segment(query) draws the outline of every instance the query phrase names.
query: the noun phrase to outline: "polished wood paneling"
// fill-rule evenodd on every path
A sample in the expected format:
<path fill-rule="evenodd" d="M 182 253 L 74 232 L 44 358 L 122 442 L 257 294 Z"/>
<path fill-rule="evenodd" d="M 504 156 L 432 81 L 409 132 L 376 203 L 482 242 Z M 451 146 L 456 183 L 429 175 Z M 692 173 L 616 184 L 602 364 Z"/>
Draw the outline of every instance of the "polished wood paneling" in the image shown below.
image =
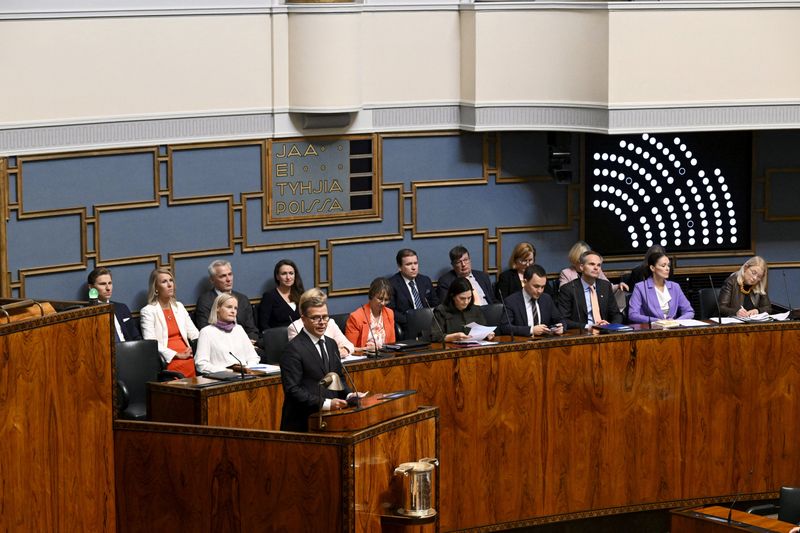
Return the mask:
<path fill-rule="evenodd" d="M 445 531 L 495 525 L 524 525 L 596 515 L 717 502 L 743 492 L 754 499 L 773 496 L 781 484 L 800 484 L 800 450 L 795 445 L 800 428 L 800 401 L 795 384 L 800 382 L 800 324 L 794 322 L 640 332 L 602 336 L 586 334 L 478 348 L 429 351 L 348 365 L 359 389 L 377 392 L 416 389 L 418 404 L 440 407 L 441 529 Z M 273 381 L 273 416 L 276 430 L 283 396 L 278 380 Z"/>
<path fill-rule="evenodd" d="M 0 531 L 114 531 L 115 525 L 112 419 L 113 419 L 112 348 L 109 306 L 70 311 L 0 327 Z"/>
<path fill-rule="evenodd" d="M 115 439 L 118 527 L 121 532 L 183 531 L 214 533 L 232 531 L 380 531 L 379 515 L 385 502 L 395 507 L 392 470 L 398 463 L 435 455 L 437 409 L 426 408 L 361 431 L 345 434 L 304 434 L 118 421 L 115 428 Z"/>
<path fill-rule="evenodd" d="M 391 433 L 385 433 L 359 443 L 355 448 L 355 478 L 356 494 L 355 509 L 356 531 L 371 532 L 382 531 L 380 516 L 389 513 L 403 502 L 403 483 L 400 477 L 393 474 L 395 468 L 402 463 L 415 461 L 425 457 L 436 457 L 436 419 L 430 418 L 416 425 L 401 427 Z M 421 531 L 435 531 L 435 523 L 418 530 Z M 437 494 L 434 487 L 434 508 L 438 508 Z M 435 468 L 434 481 L 438 481 L 439 473 Z"/>

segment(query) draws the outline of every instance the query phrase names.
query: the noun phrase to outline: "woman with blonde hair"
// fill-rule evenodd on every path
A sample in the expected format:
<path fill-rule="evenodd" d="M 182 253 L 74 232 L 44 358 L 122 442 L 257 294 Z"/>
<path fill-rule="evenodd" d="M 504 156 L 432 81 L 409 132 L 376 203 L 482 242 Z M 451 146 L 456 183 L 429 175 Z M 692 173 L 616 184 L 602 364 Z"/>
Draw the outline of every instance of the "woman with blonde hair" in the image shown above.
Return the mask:
<path fill-rule="evenodd" d="M 259 363 L 260 359 L 244 329 L 236 321 L 238 310 L 238 301 L 235 296 L 229 293 L 221 293 L 214 301 L 209 317 L 209 324 L 200 331 L 197 347 L 195 363 L 198 371 L 203 374 L 227 370 L 231 366 L 241 363 L 248 367 Z"/>
<path fill-rule="evenodd" d="M 765 260 L 759 256 L 754 256 L 746 261 L 737 272 L 730 275 L 723 284 L 719 297 L 720 312 L 725 316 L 734 316 L 743 318 L 770 311 L 772 306 L 767 293 L 768 266 Z"/>
<path fill-rule="evenodd" d="M 568 254 L 568 259 L 571 265 L 561 270 L 559 277 L 559 287 L 576 279 L 580 276 L 580 259 L 584 252 L 591 251 L 591 247 L 584 241 L 577 241 L 571 248 Z M 625 291 L 629 290 L 628 284 L 621 282 L 618 284 L 613 284 L 612 287 L 614 291 L 620 290 Z M 609 280 L 602 269 L 598 278 L 607 281 Z"/>
<path fill-rule="evenodd" d="M 189 342 L 198 338 L 199 333 L 184 306 L 175 299 L 175 283 L 171 271 L 166 268 L 156 268 L 151 272 L 148 289 L 148 304 L 140 310 L 140 320 L 143 338 L 157 340 L 159 352 L 167 365 L 167 369 L 180 372 L 186 377 L 192 377 L 196 375 L 192 349 Z"/>
<path fill-rule="evenodd" d="M 531 243 L 525 242 L 520 242 L 514 248 L 508 262 L 509 269 L 501 273 L 495 286 L 495 293 L 499 301 L 503 300 L 512 294 L 522 290 L 523 280 L 523 275 L 527 267 L 535 264 L 536 254 L 536 249 Z"/>

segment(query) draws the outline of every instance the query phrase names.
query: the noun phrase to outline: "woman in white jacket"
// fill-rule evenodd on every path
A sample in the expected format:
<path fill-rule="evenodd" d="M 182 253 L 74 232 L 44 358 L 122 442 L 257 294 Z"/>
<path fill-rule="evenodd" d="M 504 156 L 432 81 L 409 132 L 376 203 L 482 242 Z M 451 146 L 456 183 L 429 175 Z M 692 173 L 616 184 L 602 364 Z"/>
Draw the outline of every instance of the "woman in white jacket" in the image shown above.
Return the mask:
<path fill-rule="evenodd" d="M 156 268 L 150 275 L 148 291 L 148 304 L 141 309 L 140 323 L 144 339 L 155 339 L 158 343 L 158 349 L 167 365 L 167 369 L 181 372 L 187 377 L 192 377 L 196 375 L 192 349 L 190 345 L 190 341 L 198 338 L 199 333 L 184 306 L 175 299 L 175 282 L 170 270 L 166 268 Z"/>
<path fill-rule="evenodd" d="M 236 323 L 238 304 L 236 297 L 231 294 L 223 293 L 215 298 L 209 317 L 209 324 L 200 331 L 195 361 L 198 372 L 203 374 L 227 370 L 232 365 L 242 363 L 246 366 L 251 366 L 259 363 L 260 359 L 242 326 Z"/>

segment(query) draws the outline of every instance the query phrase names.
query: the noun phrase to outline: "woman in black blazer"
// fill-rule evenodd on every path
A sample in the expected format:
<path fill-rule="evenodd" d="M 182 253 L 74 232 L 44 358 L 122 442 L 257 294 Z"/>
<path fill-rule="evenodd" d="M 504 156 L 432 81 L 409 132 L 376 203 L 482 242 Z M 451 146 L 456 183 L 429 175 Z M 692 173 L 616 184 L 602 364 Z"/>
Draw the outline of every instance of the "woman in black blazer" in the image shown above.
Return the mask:
<path fill-rule="evenodd" d="M 502 301 L 511 294 L 522 290 L 523 276 L 525 269 L 529 266 L 535 264 L 536 254 L 536 249 L 531 243 L 521 242 L 514 247 L 509 262 L 509 269 L 501 273 L 495 286 L 495 293 L 497 300 Z"/>
<path fill-rule="evenodd" d="M 300 318 L 298 305 L 300 297 L 304 291 L 302 279 L 294 262 L 287 259 L 282 259 L 274 267 L 274 279 L 276 283 L 276 288 L 263 294 L 259 307 L 259 329 L 263 331 L 270 328 L 279 327 L 287 327 L 294 321 Z"/>

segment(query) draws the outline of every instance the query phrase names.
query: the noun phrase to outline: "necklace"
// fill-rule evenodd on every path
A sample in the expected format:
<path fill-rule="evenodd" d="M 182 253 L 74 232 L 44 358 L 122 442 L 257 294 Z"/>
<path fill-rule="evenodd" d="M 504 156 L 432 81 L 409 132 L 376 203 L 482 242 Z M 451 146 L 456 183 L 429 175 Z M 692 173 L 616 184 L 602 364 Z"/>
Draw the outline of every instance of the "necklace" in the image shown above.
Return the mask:
<path fill-rule="evenodd" d="M 746 290 L 744 284 L 739 284 L 740 292 L 743 294 L 747 295 L 751 292 L 753 287 L 751 286 L 749 286 Z"/>

